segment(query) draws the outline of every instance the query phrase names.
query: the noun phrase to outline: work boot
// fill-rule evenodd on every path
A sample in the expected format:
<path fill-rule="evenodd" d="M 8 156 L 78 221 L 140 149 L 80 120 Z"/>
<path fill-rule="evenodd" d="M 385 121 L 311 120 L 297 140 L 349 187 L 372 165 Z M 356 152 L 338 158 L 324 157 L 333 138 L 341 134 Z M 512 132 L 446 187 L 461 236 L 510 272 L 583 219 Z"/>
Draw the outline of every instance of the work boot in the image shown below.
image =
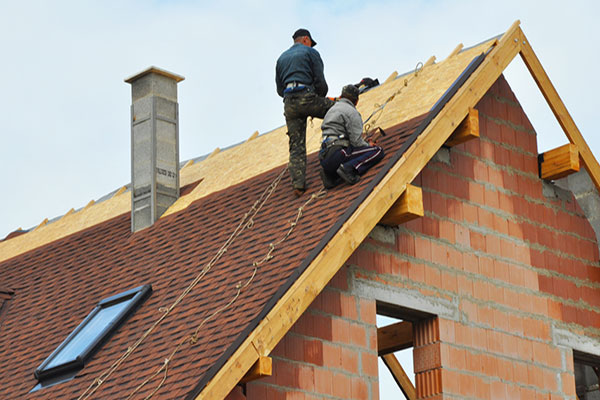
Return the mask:
<path fill-rule="evenodd" d="M 353 169 L 355 168 L 345 168 L 343 164 L 338 167 L 338 168 L 336 172 L 345 182 L 351 185 L 353 185 L 357 183 L 360 179 L 360 175 Z"/>
<path fill-rule="evenodd" d="M 298 188 L 294 188 L 294 195 L 295 193 L 296 197 L 300 197 L 304 194 L 305 190 L 306 189 Z"/>
<path fill-rule="evenodd" d="M 325 189 L 329 189 L 333 188 L 338 185 L 338 184 L 342 182 L 340 177 L 336 175 L 332 176 L 328 174 L 322 169 L 319 172 L 322 181 L 325 188 Z"/>

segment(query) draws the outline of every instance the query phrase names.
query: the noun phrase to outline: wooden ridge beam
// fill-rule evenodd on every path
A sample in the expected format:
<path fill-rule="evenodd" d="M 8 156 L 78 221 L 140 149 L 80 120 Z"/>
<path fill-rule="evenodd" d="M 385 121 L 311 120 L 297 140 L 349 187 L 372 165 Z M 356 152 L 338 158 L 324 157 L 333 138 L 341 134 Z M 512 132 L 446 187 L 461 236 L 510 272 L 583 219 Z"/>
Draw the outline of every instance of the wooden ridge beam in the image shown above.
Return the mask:
<path fill-rule="evenodd" d="M 418 187 L 408 184 L 404 192 L 396 202 L 392 206 L 383 217 L 380 222 L 381 224 L 389 226 L 396 226 L 416 218 L 422 217 L 424 214 L 424 210 L 422 194 L 422 189 Z"/>
<path fill-rule="evenodd" d="M 394 379 L 405 396 L 409 400 L 416 400 L 417 398 L 416 390 L 403 368 L 393 353 L 382 356 L 382 360 L 391 373 Z"/>
<path fill-rule="evenodd" d="M 479 123 L 479 119 L 478 110 L 473 108 L 469 108 L 468 114 L 446 142 L 445 145 L 451 147 L 465 142 L 480 137 Z"/>
<path fill-rule="evenodd" d="M 254 364 L 243 377 L 240 381 L 240 383 L 245 383 L 262 378 L 267 377 L 272 375 L 272 358 L 263 356 L 260 356 Z"/>
<path fill-rule="evenodd" d="M 412 323 L 408 321 L 404 321 L 378 328 L 377 331 L 377 335 L 378 355 L 380 356 L 413 347 L 413 330 Z"/>
<path fill-rule="evenodd" d="M 270 353 L 328 283 L 404 191 L 407 184 L 413 181 L 468 113 L 468 108 L 474 106 L 483 96 L 517 54 L 520 48 L 520 23 L 516 21 L 491 50 L 481 64 L 426 128 L 345 223 L 267 314 L 234 352 L 198 395 L 196 399 L 217 400 L 224 399 L 260 356 L 264 356 Z"/>
<path fill-rule="evenodd" d="M 562 178 L 580 170 L 579 155 L 577 146 L 571 144 L 567 144 L 543 153 L 538 156 L 540 175 L 541 179 L 552 180 Z"/>
<path fill-rule="evenodd" d="M 521 31 L 520 55 L 533 77 L 536 83 L 570 142 L 576 145 L 580 154 L 582 160 L 589 174 L 597 189 L 600 190 L 600 166 L 561 99 L 524 34 Z"/>

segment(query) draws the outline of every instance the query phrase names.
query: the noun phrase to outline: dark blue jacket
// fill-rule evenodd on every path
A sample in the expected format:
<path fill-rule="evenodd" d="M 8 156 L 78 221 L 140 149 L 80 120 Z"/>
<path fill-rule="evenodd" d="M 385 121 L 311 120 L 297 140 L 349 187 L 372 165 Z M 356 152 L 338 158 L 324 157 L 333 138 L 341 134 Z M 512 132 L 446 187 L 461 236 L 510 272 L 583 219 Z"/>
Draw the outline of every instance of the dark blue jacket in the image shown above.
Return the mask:
<path fill-rule="evenodd" d="M 327 94 L 328 88 L 324 75 L 324 67 L 323 62 L 317 50 L 296 42 L 293 46 L 281 54 L 276 64 L 276 77 L 277 93 L 283 98 L 283 92 L 287 84 L 292 82 L 296 82 L 304 84 L 313 88 L 317 95 L 324 97 Z"/>

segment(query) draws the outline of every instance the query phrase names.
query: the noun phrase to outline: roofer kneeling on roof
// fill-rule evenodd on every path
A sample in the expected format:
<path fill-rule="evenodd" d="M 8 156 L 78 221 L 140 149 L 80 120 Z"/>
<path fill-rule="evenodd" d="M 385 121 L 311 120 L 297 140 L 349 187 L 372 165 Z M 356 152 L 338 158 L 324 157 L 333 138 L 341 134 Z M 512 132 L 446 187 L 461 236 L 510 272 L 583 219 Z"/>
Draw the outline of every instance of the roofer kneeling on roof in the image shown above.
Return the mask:
<path fill-rule="evenodd" d="M 363 122 L 360 114 L 355 107 L 358 102 L 359 90 L 355 85 L 346 85 L 342 90 L 340 98 L 325 116 L 321 126 L 323 139 L 319 156 L 320 163 L 323 168 L 320 172 L 321 178 L 326 189 L 333 188 L 343 180 L 349 184 L 355 184 L 366 171 L 382 159 L 384 155 L 383 149 L 379 146 L 371 145 L 362 138 Z"/>
<path fill-rule="evenodd" d="M 289 139 L 289 162 L 288 166 L 295 194 L 300 197 L 306 188 L 305 176 L 306 166 L 306 121 L 308 116 L 323 118 L 328 109 L 332 107 L 335 102 L 325 97 L 329 88 L 325 80 L 323 62 L 318 52 L 313 47 L 317 44 L 312 38 L 309 31 L 305 29 L 299 29 L 293 34 L 294 45 L 281 54 L 276 64 L 276 84 L 278 94 L 283 98 L 285 115 Z"/>

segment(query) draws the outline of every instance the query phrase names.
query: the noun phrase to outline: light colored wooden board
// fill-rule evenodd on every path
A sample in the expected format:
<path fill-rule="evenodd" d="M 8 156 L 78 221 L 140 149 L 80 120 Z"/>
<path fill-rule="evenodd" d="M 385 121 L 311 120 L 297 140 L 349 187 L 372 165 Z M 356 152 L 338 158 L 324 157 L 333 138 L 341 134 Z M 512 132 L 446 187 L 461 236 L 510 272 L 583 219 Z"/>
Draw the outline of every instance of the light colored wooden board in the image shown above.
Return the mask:
<path fill-rule="evenodd" d="M 408 184 L 405 191 L 387 212 L 381 220 L 380 223 L 388 226 L 397 226 L 416 218 L 422 217 L 424 214 L 423 200 L 421 188 Z"/>
<path fill-rule="evenodd" d="M 583 162 L 589 174 L 597 189 L 600 190 L 600 166 L 597 160 L 593 154 L 550 80 L 528 40 L 522 32 L 520 54 L 523 60 L 533 77 L 536 83 L 570 142 L 577 146 Z"/>
<path fill-rule="evenodd" d="M 410 379 L 397 359 L 393 353 L 382 356 L 382 360 L 391 373 L 399 387 L 405 396 L 409 400 L 416 400 L 417 398 L 416 389 L 410 380 Z"/>
<path fill-rule="evenodd" d="M 256 131 L 245 141 L 247 142 L 252 140 L 259 136 L 259 132 L 257 131 Z"/>
<path fill-rule="evenodd" d="M 245 383 L 272 375 L 272 360 L 270 357 L 260 356 L 258 359 L 250 369 L 243 377 L 240 381 L 240 383 Z"/>
<path fill-rule="evenodd" d="M 468 114 L 458 127 L 453 133 L 445 144 L 447 146 L 452 147 L 470 140 L 480 137 L 479 126 L 479 119 L 478 110 L 470 107 Z"/>
<path fill-rule="evenodd" d="M 413 327 L 411 322 L 407 321 L 402 321 L 393 324 L 378 328 L 377 331 L 377 344 L 379 356 L 406 349 L 414 346 L 413 341 Z"/>
<path fill-rule="evenodd" d="M 456 56 L 463 48 L 465 46 L 461 43 L 459 43 L 455 48 L 449 55 L 448 58 L 449 58 Z"/>
<path fill-rule="evenodd" d="M 580 167 L 579 160 L 579 153 L 576 145 L 571 144 L 567 144 L 543 153 L 543 160 L 540 165 L 540 175 L 542 179 L 550 180 L 559 179 L 579 171 Z"/>

